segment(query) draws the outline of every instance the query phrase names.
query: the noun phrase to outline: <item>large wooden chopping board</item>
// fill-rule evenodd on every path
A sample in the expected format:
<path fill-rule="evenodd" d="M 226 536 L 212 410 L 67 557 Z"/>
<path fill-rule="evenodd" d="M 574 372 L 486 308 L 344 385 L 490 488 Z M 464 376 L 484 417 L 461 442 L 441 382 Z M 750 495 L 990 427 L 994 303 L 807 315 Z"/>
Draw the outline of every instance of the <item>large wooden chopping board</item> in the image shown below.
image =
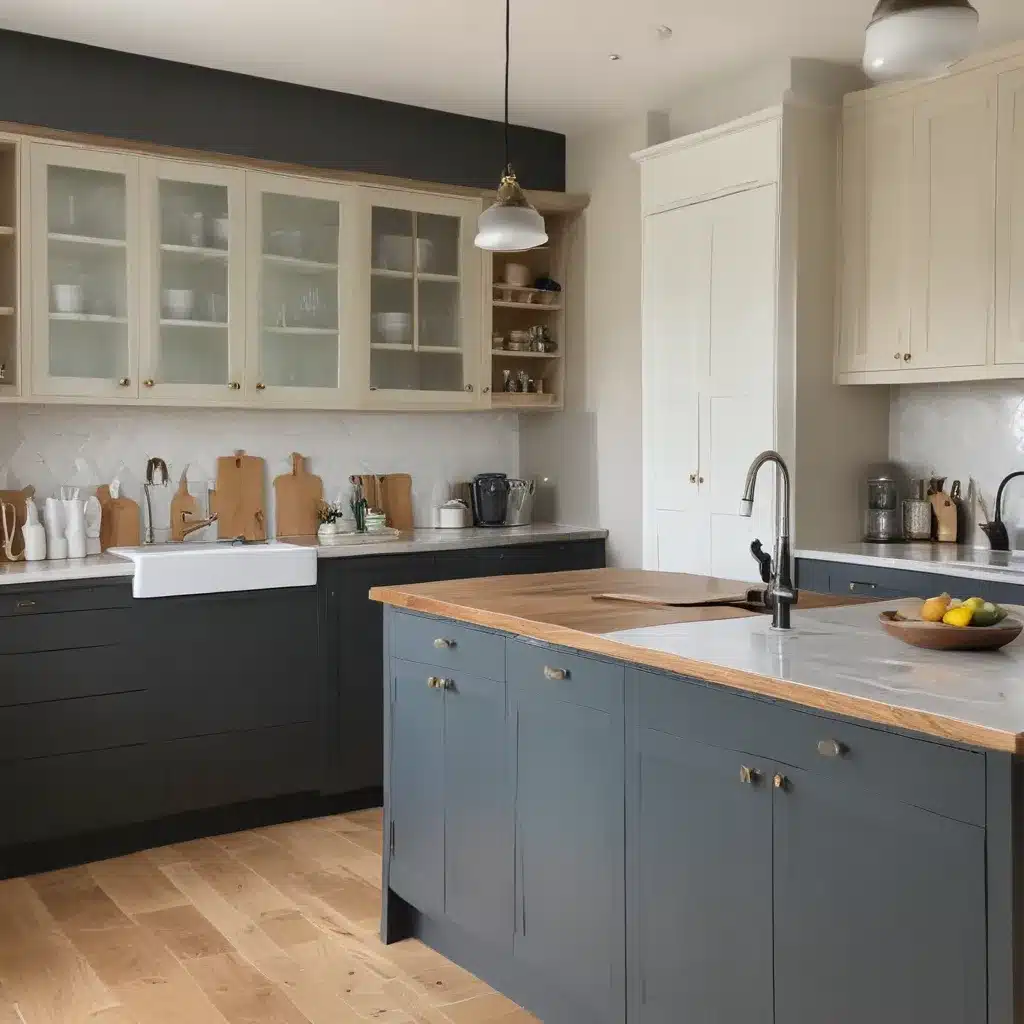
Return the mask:
<path fill-rule="evenodd" d="M 211 494 L 211 508 L 218 516 L 218 537 L 225 540 L 243 536 L 246 540 L 266 540 L 266 522 L 264 489 L 265 467 L 263 458 L 246 455 L 243 450 L 237 450 L 232 456 L 218 457 L 216 488 Z"/>
<path fill-rule="evenodd" d="M 274 478 L 276 537 L 311 537 L 317 534 L 317 510 L 323 499 L 323 486 L 321 478 L 307 472 L 302 454 L 292 452 L 292 472 Z"/>
<path fill-rule="evenodd" d="M 95 492 L 101 506 L 101 521 L 100 538 L 101 550 L 105 551 L 111 547 L 132 547 L 141 545 L 140 507 L 135 500 L 122 496 L 112 499 L 108 485 L 101 485 Z"/>
<path fill-rule="evenodd" d="M 412 481 L 410 474 L 388 474 L 381 478 L 381 497 L 382 509 L 387 517 L 387 525 L 397 530 L 412 530 L 414 526 L 411 489 Z"/>
<path fill-rule="evenodd" d="M 682 597 L 668 593 L 664 594 L 650 593 L 602 593 L 593 595 L 593 600 L 603 600 L 663 607 L 699 607 L 749 605 L 763 606 L 763 590 L 756 588 L 746 590 L 736 590 L 725 594 L 701 597 Z"/>
<path fill-rule="evenodd" d="M 29 486 L 19 491 L 13 490 L 0 490 L 0 503 L 14 505 L 16 522 L 15 529 L 15 535 L 12 539 L 12 550 L 16 558 L 24 551 L 24 537 L 22 529 L 27 520 L 27 501 L 35 495 L 34 487 Z M 6 561 L 2 533 L 0 533 L 0 562 Z"/>

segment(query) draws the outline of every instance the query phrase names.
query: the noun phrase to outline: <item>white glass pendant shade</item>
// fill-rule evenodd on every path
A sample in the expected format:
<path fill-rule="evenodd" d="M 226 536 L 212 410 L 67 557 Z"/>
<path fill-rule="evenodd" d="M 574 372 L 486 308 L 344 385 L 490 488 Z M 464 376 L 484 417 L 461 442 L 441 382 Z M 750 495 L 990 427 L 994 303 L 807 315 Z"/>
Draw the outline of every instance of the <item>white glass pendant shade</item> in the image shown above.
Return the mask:
<path fill-rule="evenodd" d="M 970 53 L 977 33 L 978 13 L 966 0 L 881 0 L 866 31 L 863 67 L 866 74 L 876 82 L 937 75 Z"/>
<path fill-rule="evenodd" d="M 529 250 L 545 244 L 548 240 L 543 217 L 530 205 L 513 175 L 506 175 L 498 191 L 497 201 L 480 215 L 478 222 L 478 232 L 474 241 L 475 246 L 486 251 L 499 252 L 513 252 Z"/>

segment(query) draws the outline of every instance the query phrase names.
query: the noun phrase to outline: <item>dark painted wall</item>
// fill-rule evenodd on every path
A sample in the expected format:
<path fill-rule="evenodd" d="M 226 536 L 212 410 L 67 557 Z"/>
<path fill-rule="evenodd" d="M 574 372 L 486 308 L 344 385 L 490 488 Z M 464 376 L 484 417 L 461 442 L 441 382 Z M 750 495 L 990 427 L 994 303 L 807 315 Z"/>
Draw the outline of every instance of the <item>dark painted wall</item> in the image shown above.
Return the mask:
<path fill-rule="evenodd" d="M 503 166 L 501 123 L 156 59 L 0 29 L 0 120 L 199 150 L 341 170 L 373 173 L 482 188 L 496 187 Z M 565 136 L 536 129 L 513 127 L 510 154 L 524 187 L 560 191 L 565 189 Z M 492 88 L 501 88 L 497 76 Z"/>

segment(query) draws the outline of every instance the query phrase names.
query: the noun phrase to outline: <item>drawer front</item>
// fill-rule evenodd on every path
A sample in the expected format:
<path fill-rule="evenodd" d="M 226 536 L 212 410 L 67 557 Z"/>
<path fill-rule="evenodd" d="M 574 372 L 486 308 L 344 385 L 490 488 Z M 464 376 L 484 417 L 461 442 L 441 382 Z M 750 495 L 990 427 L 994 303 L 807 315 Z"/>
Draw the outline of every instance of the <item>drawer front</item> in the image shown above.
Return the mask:
<path fill-rule="evenodd" d="M 123 643 L 132 637 L 132 613 L 128 608 L 33 615 L 17 618 L 0 619 L 0 655 L 78 649 Z"/>
<path fill-rule="evenodd" d="M 568 653 L 558 648 L 521 641 L 510 641 L 507 645 L 507 675 L 510 686 L 519 697 L 539 697 L 610 712 L 621 708 L 623 699 L 624 669 L 623 665 Z"/>
<path fill-rule="evenodd" d="M 505 679 L 505 639 L 503 635 L 469 627 L 447 620 L 401 613 L 396 613 L 391 630 L 392 655 L 400 659 L 500 680 Z"/>
<path fill-rule="evenodd" d="M 14 654 L 0 654 L 0 707 L 126 692 L 141 688 L 139 668 L 114 645 L 89 648 Z"/>
<path fill-rule="evenodd" d="M 972 824 L 985 825 L 985 760 L 983 754 L 819 715 L 674 676 L 637 671 L 630 702 L 639 727 L 698 740 L 702 743 L 734 749 L 850 782 L 885 794 L 890 798 Z"/>
<path fill-rule="evenodd" d="M 16 587 L 0 587 L 0 619 L 8 617 L 20 617 L 74 611 L 86 611 L 130 607 L 132 602 L 131 581 L 76 587 L 63 587 L 54 584 L 42 585 L 28 588 Z"/>

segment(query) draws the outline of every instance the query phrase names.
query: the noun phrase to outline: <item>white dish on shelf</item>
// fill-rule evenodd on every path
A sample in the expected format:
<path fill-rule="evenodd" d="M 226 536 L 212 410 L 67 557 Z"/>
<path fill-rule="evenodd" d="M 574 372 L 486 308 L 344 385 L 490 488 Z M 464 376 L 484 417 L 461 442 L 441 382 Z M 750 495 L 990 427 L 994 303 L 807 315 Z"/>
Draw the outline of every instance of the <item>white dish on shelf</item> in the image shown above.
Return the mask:
<path fill-rule="evenodd" d="M 81 313 L 83 308 L 83 290 L 81 286 L 76 284 L 52 284 L 51 289 L 52 295 L 53 311 L 59 313 Z"/>
<path fill-rule="evenodd" d="M 165 318 L 175 320 L 184 320 L 191 319 L 194 311 L 195 299 L 195 292 L 190 289 L 163 289 L 162 296 Z"/>
<path fill-rule="evenodd" d="M 412 313 L 398 312 L 379 312 L 373 314 L 374 331 L 386 344 L 400 344 L 412 342 Z"/>
<path fill-rule="evenodd" d="M 413 269 L 413 238 L 405 235 L 384 234 L 380 236 L 378 247 L 378 264 L 383 269 L 410 273 Z M 415 242 L 416 270 L 422 272 L 429 271 L 433 253 L 433 243 L 430 239 L 418 238 Z"/>

